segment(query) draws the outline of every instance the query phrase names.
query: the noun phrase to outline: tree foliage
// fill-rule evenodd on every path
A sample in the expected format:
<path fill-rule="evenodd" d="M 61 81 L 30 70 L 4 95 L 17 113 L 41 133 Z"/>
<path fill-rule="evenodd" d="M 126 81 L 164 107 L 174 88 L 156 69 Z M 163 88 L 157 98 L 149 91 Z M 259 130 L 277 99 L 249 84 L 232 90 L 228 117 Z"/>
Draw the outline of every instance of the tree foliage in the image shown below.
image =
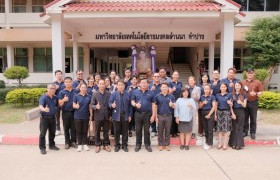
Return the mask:
<path fill-rule="evenodd" d="M 27 69 L 27 68 L 20 66 L 13 66 L 9 68 L 10 69 L 5 70 L 4 75 L 7 79 L 17 80 L 19 84 L 19 86 L 21 86 L 22 80 L 27 78 L 28 76 L 29 78 L 29 73 Z"/>

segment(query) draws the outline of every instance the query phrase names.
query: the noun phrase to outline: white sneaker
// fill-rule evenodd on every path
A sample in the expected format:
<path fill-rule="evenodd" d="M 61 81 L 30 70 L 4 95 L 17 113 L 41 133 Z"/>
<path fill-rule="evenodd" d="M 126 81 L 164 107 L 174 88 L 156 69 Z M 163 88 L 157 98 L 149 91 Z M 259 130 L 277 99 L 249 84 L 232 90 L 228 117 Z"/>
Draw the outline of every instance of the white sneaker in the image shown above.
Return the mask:
<path fill-rule="evenodd" d="M 156 133 L 154 132 L 152 132 L 151 135 L 151 137 L 155 137 Z"/>
<path fill-rule="evenodd" d="M 204 150 L 208 150 L 212 147 L 206 144 L 204 147 Z"/>
<path fill-rule="evenodd" d="M 86 151 L 89 151 L 90 150 L 88 146 L 87 145 L 83 145 L 83 149 Z"/>
<path fill-rule="evenodd" d="M 62 132 L 57 130 L 55 134 L 57 136 L 61 134 L 61 133 Z"/>
<path fill-rule="evenodd" d="M 82 150 L 82 145 L 78 145 L 77 152 L 81 152 Z"/>

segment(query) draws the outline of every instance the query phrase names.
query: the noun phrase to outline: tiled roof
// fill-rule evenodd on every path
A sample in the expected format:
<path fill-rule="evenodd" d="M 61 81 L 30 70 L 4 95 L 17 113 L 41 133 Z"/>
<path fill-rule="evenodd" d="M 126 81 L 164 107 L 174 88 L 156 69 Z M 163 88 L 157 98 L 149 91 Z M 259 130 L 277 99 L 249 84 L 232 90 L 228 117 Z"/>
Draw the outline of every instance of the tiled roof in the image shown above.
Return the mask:
<path fill-rule="evenodd" d="M 160 1 L 154 2 L 132 2 L 126 1 L 128 2 L 80 2 L 70 3 L 65 5 L 64 11 L 77 12 L 90 12 L 111 11 L 115 11 L 113 12 L 120 11 L 219 11 L 221 8 L 219 4 L 211 2 L 158 2 Z"/>

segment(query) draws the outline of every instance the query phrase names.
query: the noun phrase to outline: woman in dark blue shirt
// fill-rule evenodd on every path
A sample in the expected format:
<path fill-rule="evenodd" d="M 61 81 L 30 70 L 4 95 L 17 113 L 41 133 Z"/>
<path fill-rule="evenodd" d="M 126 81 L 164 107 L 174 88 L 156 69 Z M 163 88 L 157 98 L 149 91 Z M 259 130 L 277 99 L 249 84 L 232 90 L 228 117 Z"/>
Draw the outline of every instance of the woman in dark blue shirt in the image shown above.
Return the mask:
<path fill-rule="evenodd" d="M 233 114 L 232 131 L 230 136 L 229 145 L 230 146 L 234 149 L 238 150 L 244 147 L 243 127 L 244 125 L 245 115 L 244 108 L 246 107 L 247 103 L 247 97 L 245 93 L 243 93 L 243 88 L 241 82 L 238 82 L 234 84 L 233 93 L 232 91 L 233 101 Z"/>
<path fill-rule="evenodd" d="M 92 93 L 96 91 L 96 89 L 94 77 L 93 75 L 89 75 L 87 79 L 88 84 L 87 85 L 87 94 L 91 96 L 92 96 Z"/>
<path fill-rule="evenodd" d="M 214 119 L 214 114 L 216 107 L 216 100 L 215 96 L 211 95 L 211 89 L 210 85 L 205 85 L 204 88 L 204 93 L 200 98 L 199 102 L 200 114 L 201 112 L 200 117 L 203 123 L 204 130 L 205 134 L 206 142 L 204 146 L 203 146 L 205 150 L 206 150 L 210 149 L 213 144 L 213 137 Z"/>
<path fill-rule="evenodd" d="M 87 85 L 84 83 L 83 82 L 80 86 L 80 93 L 76 94 L 73 99 L 73 108 L 75 109 L 74 116 L 76 126 L 76 130 L 78 142 L 78 147 L 77 151 L 79 152 L 83 149 L 87 151 L 89 151 L 89 149 L 87 145 L 87 139 L 88 127 L 89 121 L 91 114 L 90 108 L 91 96 L 87 94 Z"/>
<path fill-rule="evenodd" d="M 218 147 L 216 148 L 220 149 L 223 148 L 223 150 L 226 150 L 227 148 L 229 136 L 232 129 L 232 121 L 231 114 L 232 98 L 232 94 L 230 93 L 228 93 L 228 88 L 226 83 L 221 83 L 220 88 L 220 92 L 216 95 L 217 107 L 216 118 L 217 116 L 217 121 L 218 141 Z M 224 139 L 222 145 L 222 138 Z"/>

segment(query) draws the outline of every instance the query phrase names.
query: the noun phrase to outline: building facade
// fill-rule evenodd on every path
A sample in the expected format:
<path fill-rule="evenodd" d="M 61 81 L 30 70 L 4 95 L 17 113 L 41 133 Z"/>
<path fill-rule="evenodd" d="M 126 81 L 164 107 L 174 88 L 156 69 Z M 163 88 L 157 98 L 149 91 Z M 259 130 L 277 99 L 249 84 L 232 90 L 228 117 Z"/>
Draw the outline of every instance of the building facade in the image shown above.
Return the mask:
<path fill-rule="evenodd" d="M 246 46 L 244 37 L 251 25 L 252 20 L 258 17 L 267 17 L 280 14 L 280 5 L 279 0 L 168 0 L 154 0 L 150 1 L 144 0 L 117 0 L 113 1 L 97 0 L 53 0 L 0 0 L 0 78 L 11 84 L 16 83 L 3 78 L 3 71 L 8 67 L 18 65 L 27 67 L 31 75 L 22 83 L 35 84 L 52 82 L 54 70 L 60 69 L 68 76 L 74 77 L 75 70 L 82 69 L 86 75 L 97 72 L 104 73 L 114 69 L 120 74 L 125 67 L 131 67 L 131 45 L 144 46 L 155 45 L 157 54 L 156 59 L 157 66 L 165 66 L 171 70 L 172 64 L 185 64 L 191 67 L 193 75 L 198 76 L 197 67 L 202 59 L 207 64 L 209 75 L 215 69 L 220 69 L 222 78 L 226 75 L 227 68 L 234 66 L 240 73 L 245 66 L 244 57 L 250 53 Z M 271 87 L 280 88 L 279 80 L 280 76 L 278 69 L 271 79 Z"/>

